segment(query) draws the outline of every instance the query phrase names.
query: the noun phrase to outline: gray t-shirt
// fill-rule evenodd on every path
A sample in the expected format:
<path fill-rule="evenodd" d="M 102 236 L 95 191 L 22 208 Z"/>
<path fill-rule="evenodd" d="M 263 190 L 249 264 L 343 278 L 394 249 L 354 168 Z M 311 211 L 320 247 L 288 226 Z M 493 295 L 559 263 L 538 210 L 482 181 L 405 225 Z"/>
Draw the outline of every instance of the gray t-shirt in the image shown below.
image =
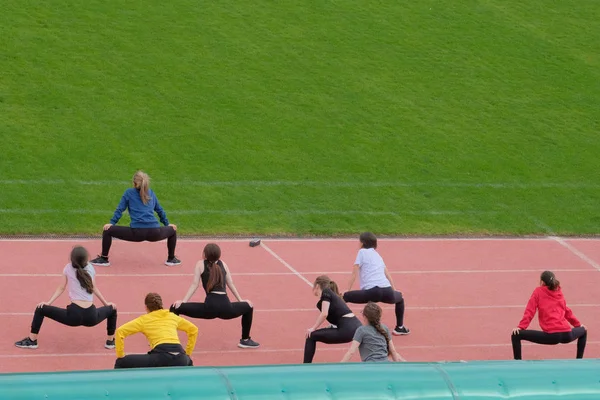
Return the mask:
<path fill-rule="evenodd" d="M 388 361 L 388 356 L 387 343 L 385 337 L 375 329 L 372 325 L 368 324 L 359 327 L 355 332 L 353 340 L 360 343 L 359 350 L 362 362 L 377 362 Z M 388 335 L 391 338 L 389 330 L 385 325 L 381 324 L 381 325 Z"/>

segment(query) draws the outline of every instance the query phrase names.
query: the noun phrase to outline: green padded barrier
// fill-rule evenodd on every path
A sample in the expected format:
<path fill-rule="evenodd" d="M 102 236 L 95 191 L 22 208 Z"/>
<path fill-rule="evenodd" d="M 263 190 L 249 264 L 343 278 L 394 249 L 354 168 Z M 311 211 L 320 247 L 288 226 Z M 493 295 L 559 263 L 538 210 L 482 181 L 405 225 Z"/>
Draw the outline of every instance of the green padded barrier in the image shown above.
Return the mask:
<path fill-rule="evenodd" d="M 449 400 L 501 399 L 544 400 L 557 398 L 569 400 L 600 400 L 600 359 L 586 359 L 579 360 L 470 362 L 452 363 L 381 363 L 286 365 L 212 368 L 208 367 L 170 368 L 44 373 L 0 374 L 0 400 L 184 400 L 371 400 L 406 399 Z"/>

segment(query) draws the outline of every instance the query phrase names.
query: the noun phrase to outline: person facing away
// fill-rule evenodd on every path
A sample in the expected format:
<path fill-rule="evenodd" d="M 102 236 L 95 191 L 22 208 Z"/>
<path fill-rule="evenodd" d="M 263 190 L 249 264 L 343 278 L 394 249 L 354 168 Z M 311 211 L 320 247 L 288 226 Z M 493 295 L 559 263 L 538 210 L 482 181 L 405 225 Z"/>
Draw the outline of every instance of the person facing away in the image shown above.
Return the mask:
<path fill-rule="evenodd" d="M 587 329 L 576 317 L 572 311 L 567 305 L 560 284 L 553 272 L 545 271 L 541 274 L 539 285 L 533 292 L 528 302 L 523 316 L 517 328 L 513 329 L 511 339 L 514 359 L 518 360 L 522 359 L 521 341 L 524 340 L 539 344 L 549 345 L 564 344 L 577 340 L 577 351 L 576 358 L 583 358 L 587 337 Z M 538 319 L 542 331 L 527 329 L 537 311 Z"/>
<path fill-rule="evenodd" d="M 156 293 L 148 293 L 145 298 L 145 305 L 147 313 L 119 327 L 116 332 L 116 352 L 117 358 L 114 369 L 123 368 L 168 367 L 175 366 L 193 366 L 191 356 L 196 344 L 198 329 L 194 324 L 164 309 L 161 296 Z M 125 355 L 124 344 L 124 338 L 136 333 L 142 333 L 148 339 L 151 349 L 147 354 L 139 354 Z M 187 345 L 185 351 L 179 342 L 178 331 L 186 331 L 188 338 Z"/>
<path fill-rule="evenodd" d="M 150 177 L 144 171 L 137 171 L 134 175 L 132 181 L 133 186 L 125 191 L 109 223 L 103 226 L 102 243 L 102 251 L 99 256 L 90 262 L 95 266 L 106 267 L 110 266 L 109 254 L 113 238 L 131 242 L 157 242 L 166 239 L 168 255 L 165 264 L 169 266 L 176 266 L 182 263 L 175 255 L 177 239 L 177 226 L 170 223 L 164 210 L 161 206 L 154 191 L 150 187 Z M 116 226 L 125 210 L 128 210 L 131 220 L 130 226 Z M 156 211 L 163 226 L 161 226 L 154 215 Z"/>
<path fill-rule="evenodd" d="M 387 362 L 389 357 L 396 361 L 403 361 L 402 357 L 398 354 L 391 339 L 389 328 L 385 325 L 381 323 L 382 309 L 375 302 L 370 302 L 365 305 L 362 314 L 363 320 L 365 324 L 359 327 L 355 332 L 351 346 L 343 358 L 341 362 L 345 362 L 349 361 L 358 348 L 362 362 Z"/>

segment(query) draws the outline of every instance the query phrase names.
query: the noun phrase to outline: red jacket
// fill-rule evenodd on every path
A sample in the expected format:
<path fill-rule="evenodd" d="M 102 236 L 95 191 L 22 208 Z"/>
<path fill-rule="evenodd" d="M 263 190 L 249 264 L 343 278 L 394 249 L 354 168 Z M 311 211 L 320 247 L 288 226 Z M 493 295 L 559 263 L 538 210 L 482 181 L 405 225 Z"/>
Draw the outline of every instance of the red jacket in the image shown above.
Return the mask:
<path fill-rule="evenodd" d="M 537 310 L 538 312 L 539 325 L 545 333 L 567 332 L 572 329 L 569 323 L 574 327 L 578 327 L 582 325 L 567 305 L 560 287 L 553 291 L 544 286 L 539 286 L 534 291 L 528 302 L 524 315 L 518 326 L 519 329 L 524 330 L 528 327 Z"/>

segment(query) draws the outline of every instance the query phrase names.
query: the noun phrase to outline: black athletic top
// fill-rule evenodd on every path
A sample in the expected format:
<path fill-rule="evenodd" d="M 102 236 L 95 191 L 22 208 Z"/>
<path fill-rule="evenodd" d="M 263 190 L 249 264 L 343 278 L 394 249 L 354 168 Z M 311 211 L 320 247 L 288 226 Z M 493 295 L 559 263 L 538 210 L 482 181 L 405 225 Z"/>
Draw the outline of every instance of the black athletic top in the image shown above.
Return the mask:
<path fill-rule="evenodd" d="M 322 302 L 326 301 L 330 303 L 330 305 L 327 317 L 327 321 L 332 324 L 337 326 L 340 320 L 343 316 L 352 312 L 342 298 L 336 294 L 330 289 L 323 289 L 321 297 L 317 305 L 317 307 L 321 312 L 322 308 Z"/>
<path fill-rule="evenodd" d="M 207 287 L 209 279 L 211 264 L 208 260 L 204 260 L 204 270 L 201 276 L 202 284 L 204 289 L 207 294 L 209 293 Z M 223 278 L 221 285 L 217 285 L 211 289 L 213 291 L 222 292 L 226 292 L 226 271 L 222 262 L 217 260 L 217 265 L 221 270 Z"/>

